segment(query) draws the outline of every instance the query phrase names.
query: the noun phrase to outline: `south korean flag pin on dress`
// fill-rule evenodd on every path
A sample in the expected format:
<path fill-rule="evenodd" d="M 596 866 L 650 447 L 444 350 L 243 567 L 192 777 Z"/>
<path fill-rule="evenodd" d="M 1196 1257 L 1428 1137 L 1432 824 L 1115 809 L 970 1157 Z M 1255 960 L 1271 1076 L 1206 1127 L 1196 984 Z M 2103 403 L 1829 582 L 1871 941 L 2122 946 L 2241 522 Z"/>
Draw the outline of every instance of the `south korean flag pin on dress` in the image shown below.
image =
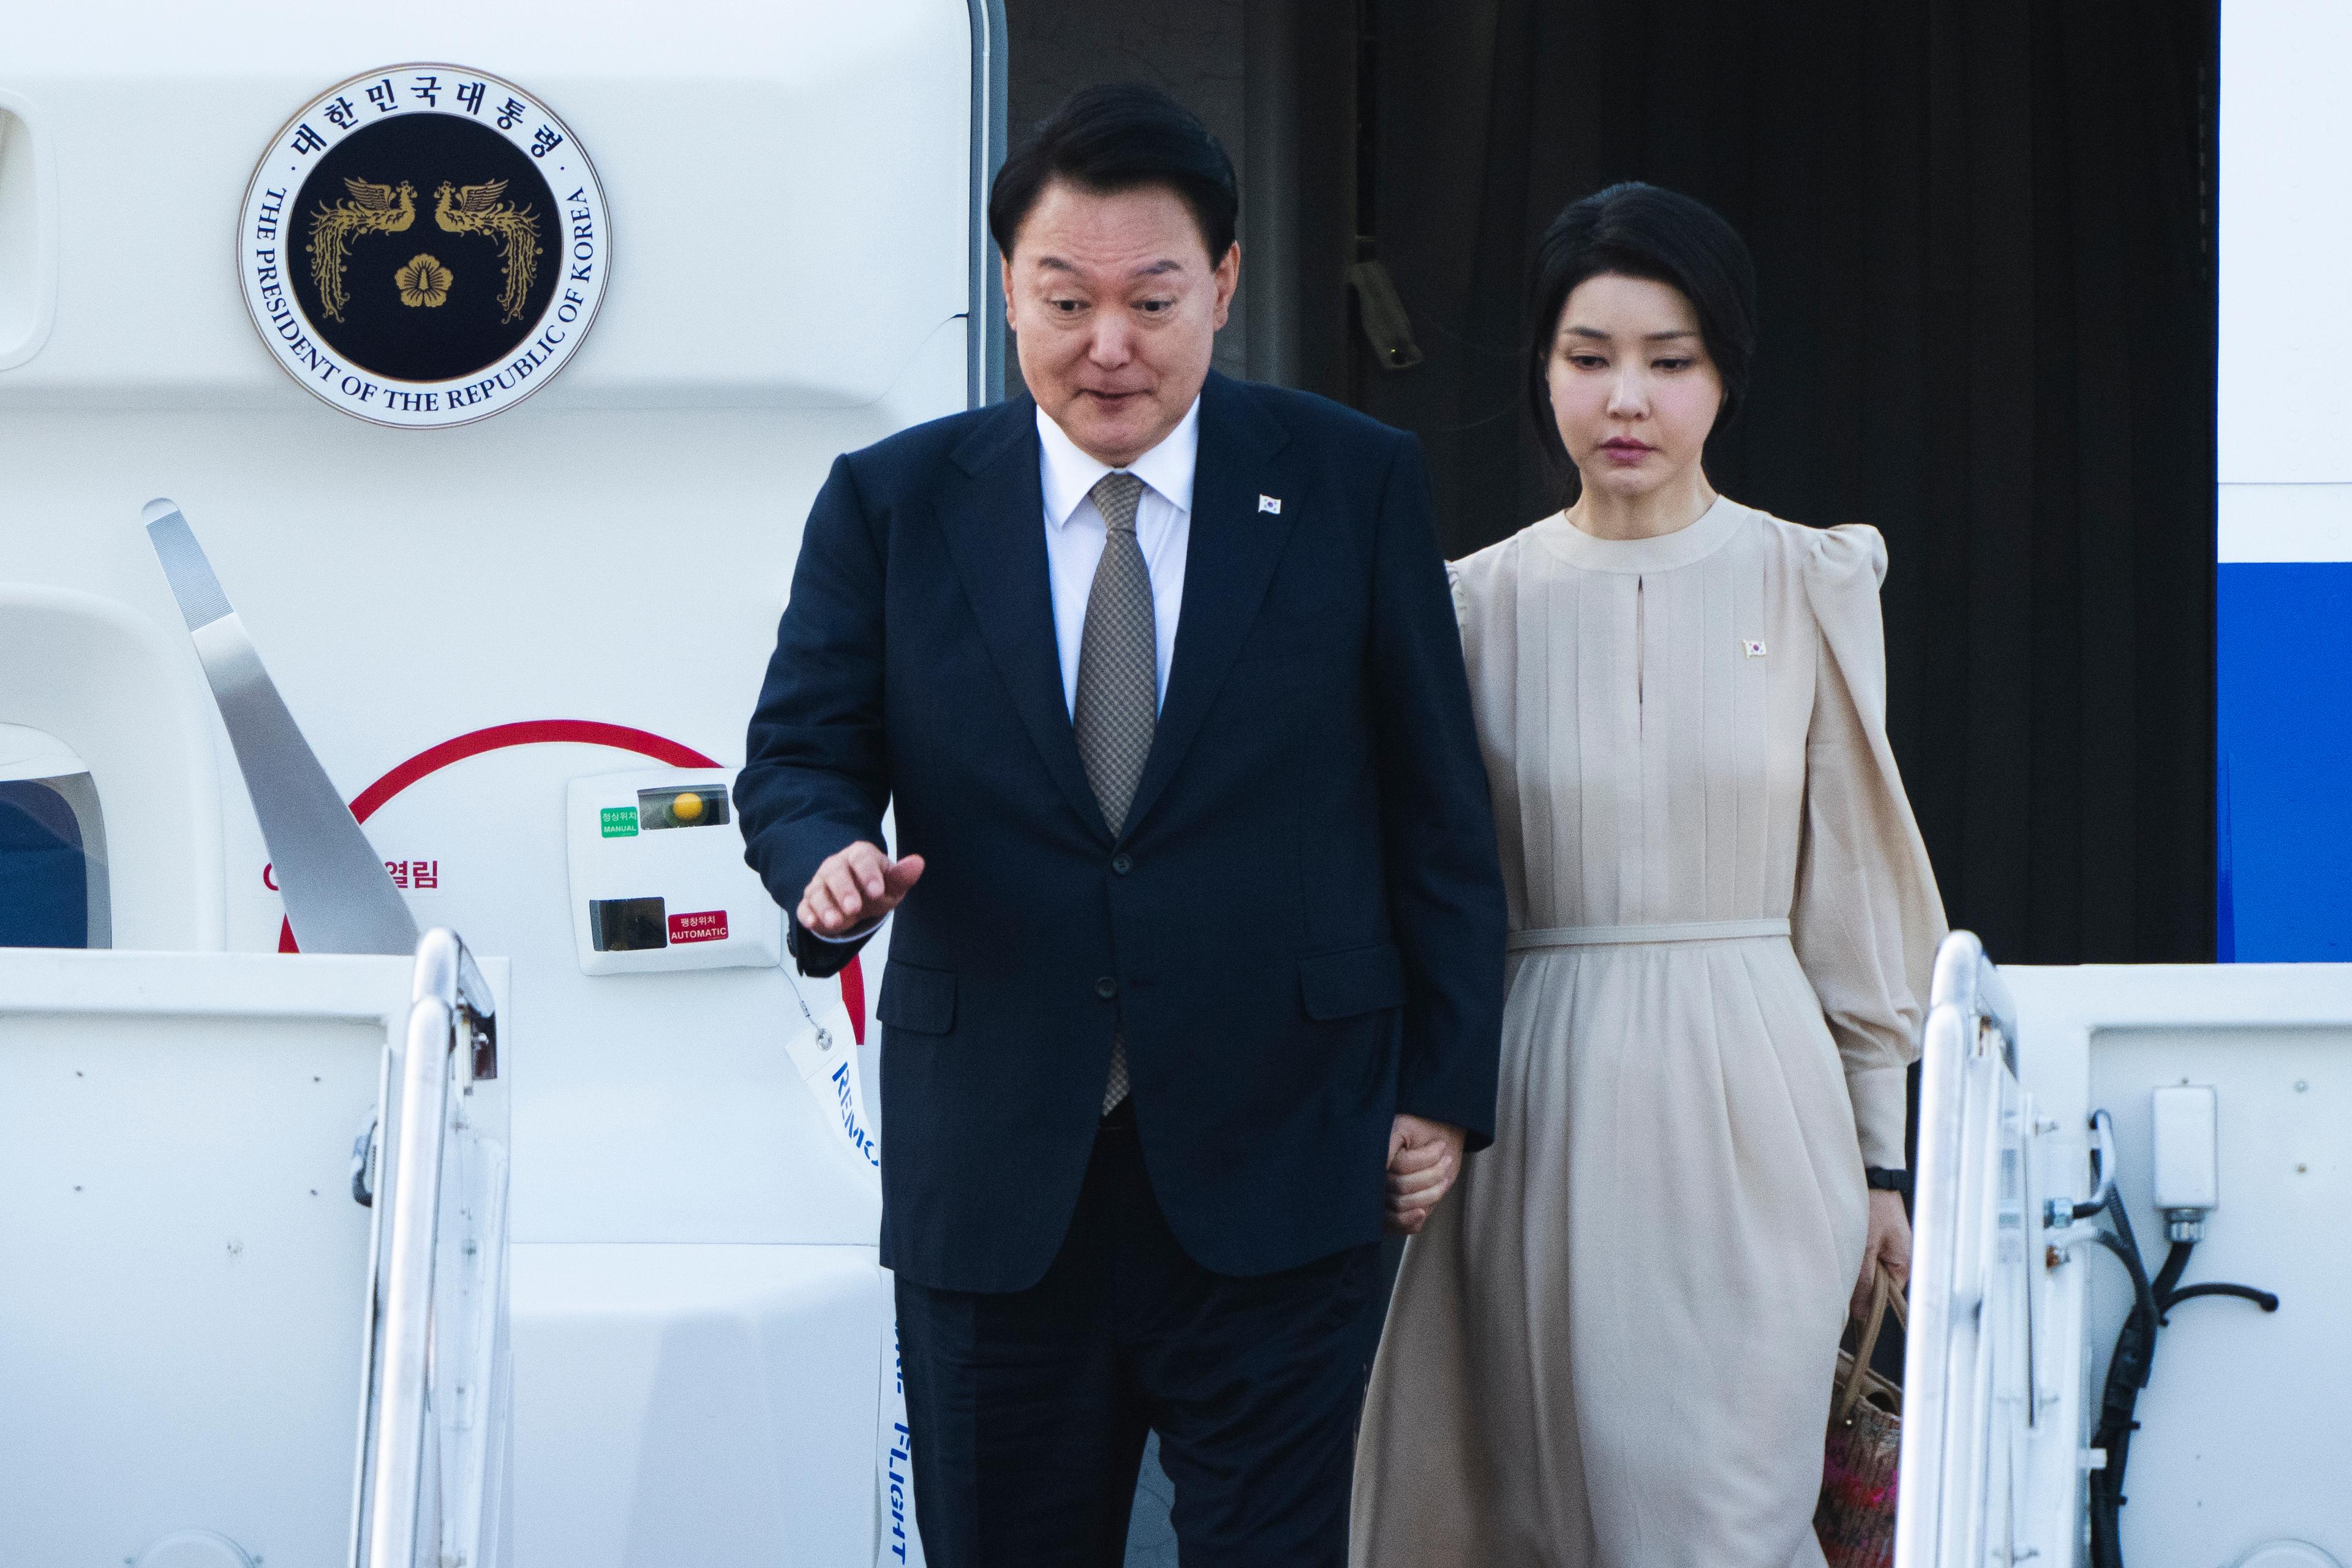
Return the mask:
<path fill-rule="evenodd" d="M 1283 503 L 1280 498 L 1261 494 L 1258 499 L 1258 510 L 1259 513 L 1281 514 Z"/>

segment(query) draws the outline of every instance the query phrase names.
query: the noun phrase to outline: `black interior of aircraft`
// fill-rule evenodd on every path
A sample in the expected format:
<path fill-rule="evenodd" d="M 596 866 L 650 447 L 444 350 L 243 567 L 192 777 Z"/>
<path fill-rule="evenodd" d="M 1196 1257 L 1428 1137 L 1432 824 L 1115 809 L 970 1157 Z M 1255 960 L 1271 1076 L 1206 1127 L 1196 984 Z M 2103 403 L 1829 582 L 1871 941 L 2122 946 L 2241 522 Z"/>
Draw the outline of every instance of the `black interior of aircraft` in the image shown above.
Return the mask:
<path fill-rule="evenodd" d="M 1092 80 L 1146 79 L 1193 106 L 1233 151 L 1243 184 L 1244 286 L 1219 368 L 1334 396 L 1421 437 L 1449 558 L 1486 546 L 1562 504 L 1523 406 L 1522 280 L 1535 237 L 1565 203 L 1621 179 L 1644 179 L 1698 195 L 1743 231 L 1759 267 L 1761 339 L 1748 410 L 1710 446 L 1709 475 L 1724 493 L 1802 523 L 1872 522 L 1887 537 L 1888 728 L 1954 926 L 1973 930 L 2002 963 L 2211 962 L 2215 957 L 2215 486 L 2218 0 L 2040 5 L 2030 0 L 1818 0 L 1763 8 L 1735 0 L 1008 0 L 1012 137 Z M 1903 1336 L 1887 1332 L 1874 1364 L 1899 1378 Z"/>
<path fill-rule="evenodd" d="M 1870 521 L 1886 535 L 1891 733 L 1951 915 L 2002 963 L 2209 962 L 2214 959 L 2215 0 L 2042 5 L 2030 0 L 1804 1 L 1664 0 L 1632 7 L 1559 0 L 1008 0 L 1013 136 L 1086 82 L 1141 77 L 1192 103 L 1233 150 L 1244 183 L 1244 293 L 1220 367 L 1334 395 L 1422 437 L 1449 556 L 1485 546 L 1556 508 L 1520 398 L 1522 277 L 1535 237 L 1565 203 L 1621 178 L 1673 185 L 1715 205 L 1748 237 L 1759 268 L 1762 337 L 1748 410 L 1714 442 L 1709 472 L 1725 493 L 1800 522 Z"/>

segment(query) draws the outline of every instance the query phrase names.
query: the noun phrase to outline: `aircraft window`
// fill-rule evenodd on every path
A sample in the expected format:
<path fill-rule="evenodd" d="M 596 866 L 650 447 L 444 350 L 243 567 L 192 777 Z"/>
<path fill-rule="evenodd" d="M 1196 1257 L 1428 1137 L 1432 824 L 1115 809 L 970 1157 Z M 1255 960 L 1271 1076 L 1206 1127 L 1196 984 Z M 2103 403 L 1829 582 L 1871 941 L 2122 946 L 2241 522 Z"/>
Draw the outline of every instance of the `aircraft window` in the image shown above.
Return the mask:
<path fill-rule="evenodd" d="M 87 773 L 41 779 L 0 780 L 0 947 L 104 948 L 111 944 L 104 839 L 94 784 Z"/>

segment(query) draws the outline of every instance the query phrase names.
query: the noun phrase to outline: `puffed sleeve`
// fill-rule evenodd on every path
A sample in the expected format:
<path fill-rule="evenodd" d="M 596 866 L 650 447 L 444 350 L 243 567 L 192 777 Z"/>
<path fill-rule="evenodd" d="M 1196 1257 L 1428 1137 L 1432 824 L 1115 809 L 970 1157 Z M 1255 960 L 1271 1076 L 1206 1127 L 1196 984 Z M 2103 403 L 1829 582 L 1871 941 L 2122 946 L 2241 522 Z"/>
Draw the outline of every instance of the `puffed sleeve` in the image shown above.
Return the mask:
<path fill-rule="evenodd" d="M 1887 563 L 1883 539 L 1874 528 L 1852 524 L 1822 531 L 1802 573 L 1820 639 L 1817 681 L 1808 738 L 1804 820 L 1791 923 L 1793 943 L 1842 1057 L 1864 1164 L 1897 1169 L 1905 1163 L 1906 1069 L 1916 1058 L 1936 947 L 1948 929 L 1937 883 L 1885 735 L 1885 660 L 1878 591 Z"/>
<path fill-rule="evenodd" d="M 1446 562 L 1448 583 L 1455 619 L 1475 688 L 1481 648 L 1481 629 L 1496 621 L 1498 603 L 1507 606 L 1516 592 L 1516 562 L 1524 531 L 1457 560 Z"/>

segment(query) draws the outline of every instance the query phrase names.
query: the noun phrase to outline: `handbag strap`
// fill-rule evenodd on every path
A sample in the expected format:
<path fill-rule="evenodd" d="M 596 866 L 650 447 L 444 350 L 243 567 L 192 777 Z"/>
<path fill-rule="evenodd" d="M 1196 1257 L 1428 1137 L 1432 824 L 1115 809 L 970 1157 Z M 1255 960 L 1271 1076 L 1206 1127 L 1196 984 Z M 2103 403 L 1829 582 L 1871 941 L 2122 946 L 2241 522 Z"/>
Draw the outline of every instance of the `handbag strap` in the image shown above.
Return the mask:
<path fill-rule="evenodd" d="M 1840 1386 L 1832 1419 L 1838 1425 L 1844 1425 L 1867 1389 L 1874 1384 L 1900 1394 L 1899 1389 L 1871 1371 L 1871 1362 L 1886 1317 L 1891 1311 L 1899 1328 L 1908 1329 L 1901 1294 L 1884 1267 L 1874 1268 L 1873 1303 L 1853 1354 L 1853 1364 Z"/>

